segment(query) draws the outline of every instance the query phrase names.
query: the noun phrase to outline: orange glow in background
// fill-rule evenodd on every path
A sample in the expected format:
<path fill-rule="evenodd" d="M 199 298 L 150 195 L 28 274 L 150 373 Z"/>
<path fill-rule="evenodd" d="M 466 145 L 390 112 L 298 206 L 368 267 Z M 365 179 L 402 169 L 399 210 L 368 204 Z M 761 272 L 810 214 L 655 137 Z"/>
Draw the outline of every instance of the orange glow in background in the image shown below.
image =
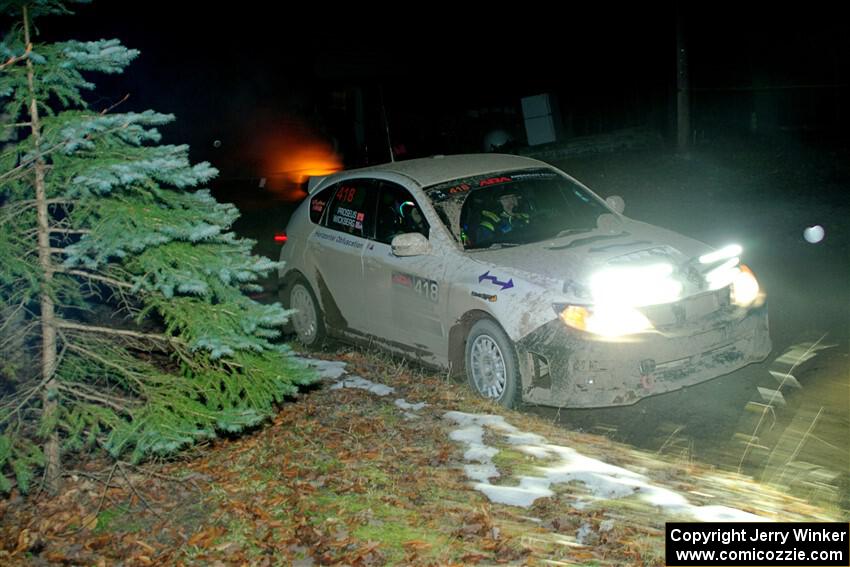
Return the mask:
<path fill-rule="evenodd" d="M 326 175 L 343 169 L 342 159 L 335 152 L 331 143 L 322 139 L 301 123 L 288 121 L 279 133 L 263 144 L 263 152 L 265 156 L 263 168 L 264 188 L 277 199 L 288 201 L 296 201 L 306 196 L 306 183 L 309 177 Z"/>

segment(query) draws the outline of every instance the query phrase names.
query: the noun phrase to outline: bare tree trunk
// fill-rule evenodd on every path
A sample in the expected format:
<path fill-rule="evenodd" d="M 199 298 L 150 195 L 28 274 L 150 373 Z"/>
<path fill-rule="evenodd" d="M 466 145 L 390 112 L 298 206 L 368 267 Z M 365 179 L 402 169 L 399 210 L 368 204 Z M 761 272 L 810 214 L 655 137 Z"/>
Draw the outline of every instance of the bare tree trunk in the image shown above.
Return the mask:
<path fill-rule="evenodd" d="M 35 183 L 37 218 L 37 237 L 39 262 L 44 276 L 42 289 L 40 295 L 42 347 L 42 379 L 45 385 L 42 392 L 44 418 L 49 421 L 58 408 L 58 404 L 54 397 L 57 387 L 54 375 L 57 362 L 57 334 L 55 320 L 55 306 L 49 290 L 54 271 L 50 255 L 50 228 L 45 177 L 46 162 L 39 154 L 41 143 L 41 130 L 35 86 L 35 71 L 32 61 L 28 58 L 26 63 L 30 102 L 31 129 L 36 150 L 35 175 Z M 60 490 L 61 480 L 61 460 L 59 435 L 55 427 L 48 435 L 44 445 L 45 467 L 45 486 L 49 493 L 55 494 Z M 30 47 L 30 22 L 27 6 L 23 6 L 25 42 Z"/>

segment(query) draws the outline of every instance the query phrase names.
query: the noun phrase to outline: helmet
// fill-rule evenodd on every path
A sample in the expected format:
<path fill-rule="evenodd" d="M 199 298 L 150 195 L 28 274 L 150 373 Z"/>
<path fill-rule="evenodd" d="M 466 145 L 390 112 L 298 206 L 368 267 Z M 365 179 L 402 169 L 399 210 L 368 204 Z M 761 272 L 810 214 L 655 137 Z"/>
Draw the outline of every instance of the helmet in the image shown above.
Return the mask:
<path fill-rule="evenodd" d="M 509 198 L 512 197 L 517 199 L 521 199 L 521 194 L 515 190 L 511 189 L 505 189 L 497 194 L 496 197 L 497 200 L 501 200 L 505 198 Z"/>
<path fill-rule="evenodd" d="M 405 201 L 399 205 L 399 214 L 401 217 L 405 217 L 409 214 L 411 210 L 417 206 L 411 201 Z"/>

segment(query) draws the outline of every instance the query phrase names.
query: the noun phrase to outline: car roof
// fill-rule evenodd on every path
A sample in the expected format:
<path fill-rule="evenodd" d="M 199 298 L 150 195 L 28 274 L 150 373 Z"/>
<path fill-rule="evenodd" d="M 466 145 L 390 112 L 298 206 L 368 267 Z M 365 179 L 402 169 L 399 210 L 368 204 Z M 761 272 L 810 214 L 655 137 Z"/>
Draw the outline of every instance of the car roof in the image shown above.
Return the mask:
<path fill-rule="evenodd" d="M 489 154 L 472 154 L 441 156 L 400 161 L 341 172 L 327 178 L 331 181 L 338 178 L 357 176 L 361 174 L 393 173 L 405 176 L 424 187 L 456 179 L 515 169 L 550 167 L 546 164 L 534 159 L 513 155 L 487 153 Z"/>

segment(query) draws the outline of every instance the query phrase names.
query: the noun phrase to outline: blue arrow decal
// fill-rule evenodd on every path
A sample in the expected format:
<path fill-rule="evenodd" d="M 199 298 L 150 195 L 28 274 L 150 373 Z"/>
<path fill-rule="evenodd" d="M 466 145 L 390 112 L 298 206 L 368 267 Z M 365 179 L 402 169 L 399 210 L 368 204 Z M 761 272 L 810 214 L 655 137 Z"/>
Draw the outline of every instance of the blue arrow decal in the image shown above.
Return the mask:
<path fill-rule="evenodd" d="M 501 286 L 501 289 L 504 290 L 514 287 L 513 281 L 511 277 L 507 282 L 499 281 L 496 276 L 491 276 L 489 270 L 478 277 L 479 284 L 480 283 L 485 280 L 489 280 L 495 285 Z"/>

